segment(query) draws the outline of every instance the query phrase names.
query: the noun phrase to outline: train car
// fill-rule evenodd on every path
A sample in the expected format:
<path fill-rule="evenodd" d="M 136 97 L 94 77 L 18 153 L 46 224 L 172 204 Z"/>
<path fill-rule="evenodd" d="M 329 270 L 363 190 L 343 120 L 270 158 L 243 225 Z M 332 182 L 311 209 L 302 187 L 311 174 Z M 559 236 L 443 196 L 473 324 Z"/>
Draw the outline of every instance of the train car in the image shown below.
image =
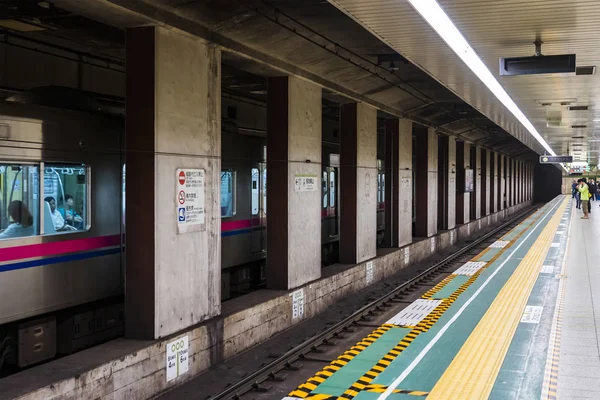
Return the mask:
<path fill-rule="evenodd" d="M 222 128 L 221 210 L 222 286 L 222 298 L 227 299 L 237 294 L 242 294 L 258 287 L 265 281 L 266 231 L 267 202 L 266 191 L 266 140 L 261 132 L 242 134 L 236 125 L 223 121 Z"/>
<path fill-rule="evenodd" d="M 123 315 L 122 302 L 124 269 L 122 204 L 123 194 L 122 178 L 124 165 L 122 152 L 124 119 L 102 114 L 53 108 L 31 104 L 25 95 L 15 99 L 29 104 L 4 101 L 0 105 L 0 371 L 8 371 L 29 366 L 53 358 L 57 354 L 66 354 L 121 335 L 123 330 Z M 80 107 L 85 101 L 70 97 Z"/>

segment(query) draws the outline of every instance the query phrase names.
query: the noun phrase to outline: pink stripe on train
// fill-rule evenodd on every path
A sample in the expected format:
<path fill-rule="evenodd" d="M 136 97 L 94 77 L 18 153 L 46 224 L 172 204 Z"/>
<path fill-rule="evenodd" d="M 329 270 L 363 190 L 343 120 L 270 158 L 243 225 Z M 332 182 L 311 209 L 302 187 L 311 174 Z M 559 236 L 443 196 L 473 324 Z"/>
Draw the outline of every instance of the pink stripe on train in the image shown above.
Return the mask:
<path fill-rule="evenodd" d="M 76 252 L 93 250 L 113 246 L 121 245 L 121 235 L 112 235 L 110 236 L 105 236 L 81 239 L 45 243 L 3 248 L 0 249 L 0 262 L 22 259 L 55 255 Z"/>

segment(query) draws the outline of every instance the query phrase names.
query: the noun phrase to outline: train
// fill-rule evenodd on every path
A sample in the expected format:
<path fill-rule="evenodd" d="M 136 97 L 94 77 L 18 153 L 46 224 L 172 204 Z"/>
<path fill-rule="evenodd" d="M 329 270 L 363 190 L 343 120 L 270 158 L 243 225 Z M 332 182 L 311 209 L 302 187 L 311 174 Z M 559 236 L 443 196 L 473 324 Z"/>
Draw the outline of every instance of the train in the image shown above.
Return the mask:
<path fill-rule="evenodd" d="M 3 101 L 0 105 L 0 373 L 4 374 L 45 361 L 61 354 L 67 354 L 123 334 L 124 236 L 122 193 L 124 123 L 120 117 L 42 106 L 48 99 L 49 92 L 33 92 L 30 101 L 27 94 L 17 95 L 14 101 Z M 78 108 L 85 104 L 85 98 L 71 97 Z"/>
<path fill-rule="evenodd" d="M 124 109 L 114 108 L 107 112 L 84 93 L 68 89 L 43 88 L 20 94 L 0 103 L 0 376 L 87 348 L 123 335 L 124 331 L 124 278 L 126 262 L 125 217 L 126 165 L 124 147 Z M 243 113 L 244 104 L 224 100 L 222 108 L 227 109 L 222 122 L 221 214 L 222 260 L 222 299 L 227 300 L 264 286 L 266 257 L 267 186 L 266 133 L 260 121 L 249 122 L 242 116 L 266 114 L 266 110 L 253 105 Z M 323 118 L 322 175 L 322 266 L 339 263 L 340 208 L 339 203 L 340 144 L 337 119 Z M 384 176 L 378 176 L 378 243 L 383 229 Z"/>

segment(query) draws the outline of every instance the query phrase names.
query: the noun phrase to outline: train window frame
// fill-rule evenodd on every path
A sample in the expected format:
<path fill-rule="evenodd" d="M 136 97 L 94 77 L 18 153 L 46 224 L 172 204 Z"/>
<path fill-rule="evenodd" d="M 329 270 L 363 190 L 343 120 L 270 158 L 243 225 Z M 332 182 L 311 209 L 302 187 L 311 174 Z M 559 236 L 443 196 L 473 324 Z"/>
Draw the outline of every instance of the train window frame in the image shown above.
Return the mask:
<path fill-rule="evenodd" d="M 232 202 L 232 210 L 231 215 L 222 216 L 222 206 L 220 202 L 221 211 L 220 214 L 220 218 L 223 219 L 234 218 L 237 214 L 237 173 L 235 169 L 225 168 L 227 169 L 221 169 L 220 174 L 222 174 L 225 172 L 231 172 L 232 186 L 231 195 L 232 199 L 231 204 Z M 219 191 L 221 191 L 221 186 L 222 184 L 220 179 Z M 222 200 L 222 192 L 221 197 Z"/>
<path fill-rule="evenodd" d="M 85 169 L 85 184 L 84 188 L 85 194 L 85 205 L 83 214 L 85 218 L 84 222 L 85 224 L 83 228 L 75 230 L 58 231 L 47 233 L 45 231 L 45 218 L 44 214 L 40 212 L 40 224 L 39 235 L 42 236 L 65 235 L 69 235 L 85 233 L 90 231 L 92 227 L 92 191 L 91 187 L 92 171 L 92 166 L 82 162 L 64 161 L 43 161 L 39 163 L 40 165 L 40 210 L 43 209 L 46 197 L 44 181 L 45 176 L 48 165 L 52 166 L 63 167 L 73 166 L 73 168 Z"/>
<path fill-rule="evenodd" d="M 42 194 L 41 189 L 41 162 L 36 162 L 20 160 L 12 160 L 4 160 L 0 161 L 0 166 L 18 166 L 37 167 L 38 176 L 37 195 L 41 198 Z M 0 238 L 0 242 L 4 243 L 8 241 L 24 240 L 41 236 L 41 231 L 43 219 L 43 215 L 38 215 L 37 222 L 34 218 L 33 228 L 34 226 L 34 232 L 32 235 L 12 237 L 6 238 Z M 41 210 L 38 198 L 38 214 L 41 214 Z M 31 199 L 33 200 L 32 205 L 35 204 L 35 199 Z M 29 205 L 30 210 L 31 209 L 31 205 Z M 35 212 L 34 214 L 31 216 L 35 216 Z M 8 204 L 5 206 L 8 207 Z M 5 228 L 2 232 L 4 232 Z"/>

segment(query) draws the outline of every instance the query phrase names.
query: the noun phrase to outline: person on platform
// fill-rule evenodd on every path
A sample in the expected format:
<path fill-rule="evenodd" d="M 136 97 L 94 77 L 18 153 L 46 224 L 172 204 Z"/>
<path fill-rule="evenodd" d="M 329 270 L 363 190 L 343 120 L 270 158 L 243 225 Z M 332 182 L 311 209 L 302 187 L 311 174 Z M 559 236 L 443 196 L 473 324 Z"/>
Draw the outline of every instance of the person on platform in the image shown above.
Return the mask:
<path fill-rule="evenodd" d="M 577 188 L 578 184 L 576 180 L 573 180 L 572 185 L 572 198 L 576 199 L 578 191 L 577 192 Z"/>
<path fill-rule="evenodd" d="M 585 178 L 581 178 L 583 179 L 578 180 L 578 190 L 580 197 L 581 208 L 584 215 L 581 219 L 589 219 L 589 196 L 590 198 L 589 186 L 588 186 Z"/>
<path fill-rule="evenodd" d="M 7 210 L 10 217 L 13 222 L 9 224 L 7 228 L 0 234 L 0 239 L 4 239 L 31 236 L 34 234 L 33 221 L 33 217 L 25 204 L 22 201 L 16 200 L 10 203 Z"/>

